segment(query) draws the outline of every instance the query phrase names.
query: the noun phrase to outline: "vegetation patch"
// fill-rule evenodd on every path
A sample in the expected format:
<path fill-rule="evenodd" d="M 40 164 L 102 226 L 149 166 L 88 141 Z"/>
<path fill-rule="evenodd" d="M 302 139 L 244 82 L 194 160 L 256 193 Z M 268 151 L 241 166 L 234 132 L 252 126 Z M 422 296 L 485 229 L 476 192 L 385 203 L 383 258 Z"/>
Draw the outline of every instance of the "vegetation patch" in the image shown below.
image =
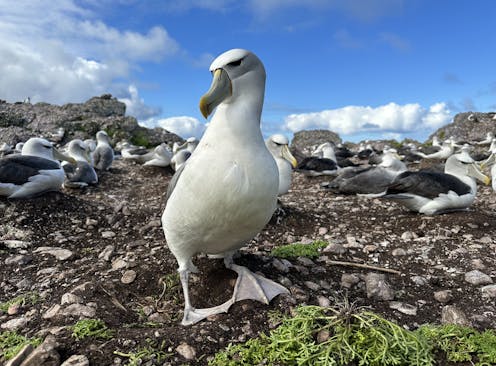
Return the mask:
<path fill-rule="evenodd" d="M 423 326 L 415 331 L 410 331 L 370 311 L 355 308 L 347 303 L 336 308 L 326 308 L 315 306 L 303 306 L 296 308 L 294 316 L 284 318 L 280 326 L 269 333 L 241 344 L 228 346 L 226 350 L 215 355 L 214 359 L 209 362 L 210 366 L 258 365 L 267 364 L 288 365 L 345 366 L 350 364 L 375 366 L 386 365 L 411 366 L 432 366 L 436 364 L 436 356 L 443 352 L 450 362 L 469 362 L 479 366 L 496 364 L 496 331 L 490 330 L 481 333 L 474 329 L 455 325 L 445 325 L 439 326 L 429 325 Z"/>
<path fill-rule="evenodd" d="M 316 258 L 320 255 L 320 251 L 328 245 L 328 243 L 323 241 L 315 241 L 315 242 L 308 244 L 295 243 L 274 248 L 271 252 L 271 255 L 277 257 L 288 259 L 296 258 L 301 256 L 306 257 L 312 258 Z"/>
<path fill-rule="evenodd" d="M 4 331 L 0 333 L 0 360 L 7 360 L 15 356 L 25 345 L 30 344 L 35 347 L 42 343 L 42 338 L 28 338 L 19 334 L 14 331 Z"/>
<path fill-rule="evenodd" d="M 104 339 L 108 339 L 112 338 L 113 334 L 112 330 L 109 329 L 104 322 L 98 319 L 84 319 L 77 322 L 72 328 L 72 336 L 78 340 L 82 340 L 89 337 L 96 338 Z"/>
<path fill-rule="evenodd" d="M 18 296 L 8 301 L 1 303 L 0 304 L 0 311 L 6 313 L 11 306 L 16 305 L 24 306 L 27 305 L 32 305 L 36 304 L 39 300 L 39 296 L 38 293 L 34 292 L 28 292 L 28 293 Z"/>
<path fill-rule="evenodd" d="M 134 352 L 125 353 L 118 351 L 114 351 L 114 354 L 129 359 L 125 366 L 136 366 L 141 365 L 146 363 L 144 362 L 150 362 L 150 364 L 161 364 L 174 354 L 168 353 L 164 351 L 166 346 L 164 341 L 161 345 L 156 345 L 149 339 L 147 339 L 148 346 L 143 347 L 138 349 Z"/>

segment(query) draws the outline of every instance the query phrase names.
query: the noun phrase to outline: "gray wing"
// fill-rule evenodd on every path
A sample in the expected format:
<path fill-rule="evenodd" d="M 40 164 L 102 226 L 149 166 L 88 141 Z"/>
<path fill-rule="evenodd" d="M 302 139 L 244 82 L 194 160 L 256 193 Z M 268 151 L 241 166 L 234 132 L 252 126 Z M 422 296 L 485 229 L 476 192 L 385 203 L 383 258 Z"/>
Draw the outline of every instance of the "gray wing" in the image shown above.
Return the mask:
<path fill-rule="evenodd" d="M 98 145 L 93 154 L 94 161 L 95 167 L 96 169 L 103 170 L 107 169 L 112 163 L 114 159 L 114 157 L 113 150 L 110 148 L 102 146 L 98 147 Z"/>
<path fill-rule="evenodd" d="M 67 179 L 71 182 L 82 182 L 90 184 L 94 184 L 97 183 L 97 177 L 96 173 L 92 167 L 88 163 L 79 161 L 75 170 L 71 173 L 66 172 Z"/>
<path fill-rule="evenodd" d="M 30 177 L 39 174 L 39 170 L 53 170 L 61 168 L 58 162 L 39 157 L 26 155 L 11 155 L 0 160 L 0 183 L 10 183 L 20 185 L 28 182 Z"/>
<path fill-rule="evenodd" d="M 186 163 L 183 163 L 175 173 L 171 179 L 169 183 L 166 195 L 166 202 L 167 202 L 173 191 L 182 173 L 186 165 Z"/>

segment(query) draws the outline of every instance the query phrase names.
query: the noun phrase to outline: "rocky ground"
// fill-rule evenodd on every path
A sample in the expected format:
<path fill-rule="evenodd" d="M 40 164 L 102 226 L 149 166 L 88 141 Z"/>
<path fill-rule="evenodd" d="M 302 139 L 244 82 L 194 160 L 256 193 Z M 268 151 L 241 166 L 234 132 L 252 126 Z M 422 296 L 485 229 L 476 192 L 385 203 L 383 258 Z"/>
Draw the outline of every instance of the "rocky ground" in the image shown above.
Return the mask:
<path fill-rule="evenodd" d="M 291 295 L 276 297 L 269 306 L 249 301 L 236 303 L 228 313 L 216 316 L 190 327 L 181 326 L 183 299 L 176 273 L 176 261 L 167 248 L 160 224 L 160 217 L 164 207 L 164 194 L 172 174 L 170 170 L 135 165 L 124 161 L 116 161 L 111 171 L 101 174 L 99 186 L 78 190 L 66 190 L 25 201 L 0 200 L 0 304 L 24 294 L 34 294 L 34 301 L 12 306 L 0 316 L 1 331 L 14 330 L 26 336 L 51 337 L 57 365 L 74 355 L 85 355 L 92 365 L 126 365 L 131 353 L 154 348 L 164 360 L 144 364 L 185 365 L 204 365 L 217 352 L 231 343 L 242 342 L 272 328 L 270 312 L 277 311 L 287 314 L 293 306 L 304 304 L 330 305 L 345 298 L 367 307 L 410 329 L 422 324 L 454 320 L 480 328 L 496 328 L 496 285 L 492 284 L 496 273 L 496 194 L 488 187 L 481 187 L 476 201 L 470 211 L 430 217 L 410 213 L 394 203 L 351 196 L 337 196 L 321 189 L 319 184 L 327 178 L 309 178 L 294 172 L 293 190 L 282 199 L 284 213 L 279 220 L 273 220 L 240 254 L 236 262 L 283 284 L 291 291 Z M 208 259 L 200 256 L 194 260 L 201 272 L 191 277 L 192 303 L 199 307 L 216 305 L 227 299 L 234 283 L 235 274 L 223 268 L 222 260 Z M 330 243 L 317 259 L 300 258 L 289 261 L 271 257 L 270 252 L 274 247 L 294 242 L 311 243 L 317 239 Z M 112 339 L 100 340 L 92 337 L 77 341 L 72 335 L 71 327 L 81 318 L 102 319 L 113 332 Z M 370 268 L 361 268 L 355 264 L 365 264 Z"/>

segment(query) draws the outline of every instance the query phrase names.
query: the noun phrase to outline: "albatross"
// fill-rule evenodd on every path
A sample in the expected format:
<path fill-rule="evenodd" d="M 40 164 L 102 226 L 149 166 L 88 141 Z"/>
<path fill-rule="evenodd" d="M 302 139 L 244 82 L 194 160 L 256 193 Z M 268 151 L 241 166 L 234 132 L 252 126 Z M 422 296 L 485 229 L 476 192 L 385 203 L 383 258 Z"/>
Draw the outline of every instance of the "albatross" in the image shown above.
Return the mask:
<path fill-rule="evenodd" d="M 288 147 L 289 141 L 287 137 L 281 134 L 274 134 L 267 139 L 265 143 L 275 160 L 279 171 L 279 188 L 278 195 L 283 195 L 287 193 L 290 187 L 292 179 L 292 168 L 296 168 L 297 162 L 295 158 L 291 153 Z"/>
<path fill-rule="evenodd" d="M 482 173 L 474 161 L 470 156 L 466 147 L 463 147 L 460 153 L 450 156 L 445 163 L 445 173 L 440 173 L 424 171 L 414 172 L 407 171 L 398 175 L 385 192 L 375 196 L 394 200 L 402 204 L 412 211 L 414 211 L 428 215 L 438 214 L 467 209 L 474 201 L 477 190 L 477 184 L 475 178 L 489 185 L 490 179 Z"/>
<path fill-rule="evenodd" d="M 61 167 L 60 163 L 55 159 L 65 160 L 75 164 L 74 159 L 63 154 L 54 148 L 50 142 L 42 138 L 31 138 L 23 145 L 21 154 L 16 154 L 0 159 L 0 195 L 10 198 L 29 198 L 50 191 L 56 191 L 61 189 L 64 179 L 64 171 Z"/>
<path fill-rule="evenodd" d="M 161 219 L 167 244 L 177 261 L 185 302 L 182 325 L 191 325 L 210 315 L 226 312 L 234 302 L 246 299 L 253 299 L 268 304 L 273 297 L 288 292 L 286 288 L 233 262 L 233 253 L 243 246 L 267 224 L 276 208 L 278 189 L 278 172 L 276 163 L 265 145 L 260 128 L 260 121 L 263 104 L 266 74 L 263 64 L 254 53 L 242 49 L 232 49 L 218 56 L 210 66 L 213 78 L 210 89 L 200 100 L 200 110 L 206 118 L 216 109 L 208 128 L 191 157 L 177 171 L 169 184 L 166 206 Z M 238 276 L 231 299 L 220 305 L 211 308 L 197 309 L 193 307 L 190 300 L 188 283 L 189 273 L 198 271 L 192 262 L 192 257 L 198 253 L 222 255 L 226 267 L 236 272 Z"/>
<path fill-rule="evenodd" d="M 86 144 L 79 139 L 74 139 L 69 143 L 68 150 L 68 155 L 76 160 L 76 164 L 66 163 L 62 165 L 66 175 L 66 178 L 64 183 L 64 187 L 73 188 L 82 188 L 92 184 L 98 184 L 98 177 L 93 167 L 90 163 L 91 159 L 91 154 Z"/>
<path fill-rule="evenodd" d="M 113 149 L 110 144 L 110 140 L 108 134 L 102 130 L 98 131 L 96 135 L 97 143 L 96 147 L 92 154 L 92 158 L 94 162 L 94 167 L 99 170 L 108 170 L 112 164 L 114 157 L 114 153 Z"/>

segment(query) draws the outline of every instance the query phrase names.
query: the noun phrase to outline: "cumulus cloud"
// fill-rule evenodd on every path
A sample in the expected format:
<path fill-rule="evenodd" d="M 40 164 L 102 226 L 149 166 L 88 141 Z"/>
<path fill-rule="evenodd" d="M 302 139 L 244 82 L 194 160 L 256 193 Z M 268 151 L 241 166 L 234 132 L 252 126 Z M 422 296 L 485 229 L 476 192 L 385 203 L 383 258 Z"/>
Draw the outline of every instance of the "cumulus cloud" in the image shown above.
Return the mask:
<path fill-rule="evenodd" d="M 177 116 L 173 117 L 159 119 L 150 119 L 139 123 L 147 127 L 154 127 L 159 126 L 184 138 L 192 137 L 201 138 L 207 126 L 194 117 L 184 116 Z"/>
<path fill-rule="evenodd" d="M 134 117 L 139 121 L 144 120 L 148 120 L 153 117 L 158 115 L 161 111 L 161 109 L 157 107 L 153 107 L 146 105 L 143 99 L 139 97 L 139 92 L 135 85 L 130 85 L 127 91 L 129 96 L 118 98 L 118 100 L 126 104 L 126 114 Z"/>
<path fill-rule="evenodd" d="M 136 68 L 139 61 L 157 61 L 179 52 L 179 46 L 163 27 L 152 27 L 143 33 L 126 30 L 120 30 L 106 24 L 98 19 L 98 13 L 91 10 L 91 2 L 77 2 L 73 0 L 63 0 L 52 2 L 34 2 L 27 0 L 20 0 L 15 3 L 0 0 L 2 7 L 0 14 L 0 86 L 1 98 L 10 101 L 22 100 L 29 96 L 33 102 L 43 101 L 58 104 L 83 101 L 92 96 L 121 89 L 122 83 L 129 79 L 131 71 Z"/>
<path fill-rule="evenodd" d="M 341 134 L 347 135 L 366 132 L 380 132 L 399 133 L 421 131 L 424 129 L 435 129 L 449 122 L 452 116 L 450 111 L 445 103 L 436 103 L 426 109 L 416 103 L 411 104 L 399 105 L 395 103 L 390 103 L 379 107 L 361 106 L 347 106 L 342 108 L 318 112 L 297 114 L 292 114 L 286 117 L 284 123 L 285 128 L 292 132 L 308 129 L 328 129 Z"/>

